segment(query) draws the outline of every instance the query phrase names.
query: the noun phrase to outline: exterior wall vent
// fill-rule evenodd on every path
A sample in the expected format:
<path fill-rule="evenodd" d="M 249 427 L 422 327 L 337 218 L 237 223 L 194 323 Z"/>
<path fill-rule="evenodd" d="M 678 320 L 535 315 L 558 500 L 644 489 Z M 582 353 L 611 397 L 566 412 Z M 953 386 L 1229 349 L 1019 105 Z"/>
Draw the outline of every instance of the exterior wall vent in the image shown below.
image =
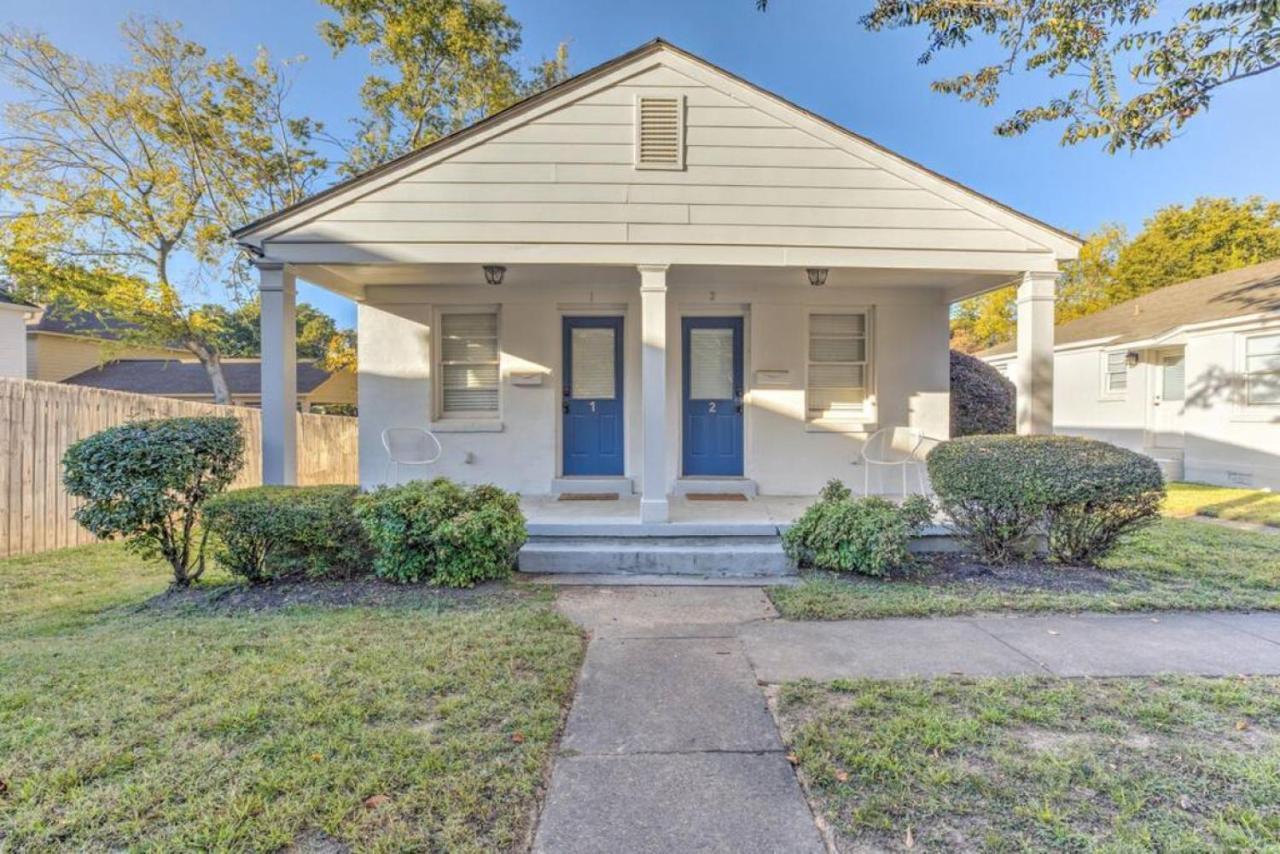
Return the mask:
<path fill-rule="evenodd" d="M 660 96 L 641 95 L 636 97 L 636 113 L 635 168 L 642 169 L 682 170 L 684 166 L 684 95 Z"/>

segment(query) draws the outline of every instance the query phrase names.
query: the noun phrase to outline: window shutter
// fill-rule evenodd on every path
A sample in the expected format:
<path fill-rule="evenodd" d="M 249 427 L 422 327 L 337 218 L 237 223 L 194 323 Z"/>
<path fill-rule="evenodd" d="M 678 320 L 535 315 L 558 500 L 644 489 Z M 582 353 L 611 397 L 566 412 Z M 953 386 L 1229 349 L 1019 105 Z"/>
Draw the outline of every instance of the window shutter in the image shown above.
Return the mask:
<path fill-rule="evenodd" d="M 680 170 L 684 168 L 684 96 L 636 96 L 636 128 L 635 165 L 637 169 L 657 169 Z"/>

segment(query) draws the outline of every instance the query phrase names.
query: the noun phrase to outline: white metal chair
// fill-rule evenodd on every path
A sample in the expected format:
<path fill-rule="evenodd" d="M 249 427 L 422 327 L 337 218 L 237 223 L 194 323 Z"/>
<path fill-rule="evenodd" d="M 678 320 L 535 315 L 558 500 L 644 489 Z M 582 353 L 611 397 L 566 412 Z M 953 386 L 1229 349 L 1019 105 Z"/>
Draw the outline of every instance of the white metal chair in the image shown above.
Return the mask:
<path fill-rule="evenodd" d="M 398 482 L 400 465 L 428 466 L 439 460 L 443 452 L 442 445 L 433 433 L 422 428 L 404 427 L 386 428 L 381 435 L 381 440 L 388 457 L 383 482 L 392 483 L 391 477 L 393 468 Z"/>
<path fill-rule="evenodd" d="M 864 467 L 864 495 L 870 495 L 870 472 L 872 466 L 891 467 L 898 466 L 901 470 L 903 496 L 907 496 L 907 467 L 915 464 L 921 492 L 925 492 L 924 478 L 920 466 L 922 459 L 917 453 L 927 439 L 918 429 L 906 427 L 888 427 L 877 431 L 867 440 L 861 451 Z"/>

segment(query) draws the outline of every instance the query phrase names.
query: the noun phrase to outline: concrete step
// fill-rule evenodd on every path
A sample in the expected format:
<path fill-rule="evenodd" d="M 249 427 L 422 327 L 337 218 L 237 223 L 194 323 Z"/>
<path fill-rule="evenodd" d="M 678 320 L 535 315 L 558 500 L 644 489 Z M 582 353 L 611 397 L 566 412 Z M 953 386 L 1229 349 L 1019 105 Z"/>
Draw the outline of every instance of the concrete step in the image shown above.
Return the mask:
<path fill-rule="evenodd" d="M 518 565 L 520 570 L 527 573 L 693 575 L 708 577 L 759 577 L 786 576 L 794 571 L 782 548 L 779 538 L 774 536 L 655 537 L 531 537 L 519 553 Z"/>
<path fill-rule="evenodd" d="M 1156 461 L 1166 481 L 1179 481 L 1184 479 L 1185 465 L 1185 450 L 1181 448 L 1147 447 L 1145 452 Z"/>
<path fill-rule="evenodd" d="M 682 477 L 676 480 L 673 491 L 677 495 L 700 494 L 740 494 L 751 498 L 757 496 L 757 486 L 754 480 L 741 477 Z"/>
<path fill-rule="evenodd" d="M 633 480 L 628 477 L 592 476 L 590 477 L 565 477 L 553 479 L 551 489 L 552 495 L 569 494 L 595 494 L 612 493 L 622 497 L 633 495 Z"/>

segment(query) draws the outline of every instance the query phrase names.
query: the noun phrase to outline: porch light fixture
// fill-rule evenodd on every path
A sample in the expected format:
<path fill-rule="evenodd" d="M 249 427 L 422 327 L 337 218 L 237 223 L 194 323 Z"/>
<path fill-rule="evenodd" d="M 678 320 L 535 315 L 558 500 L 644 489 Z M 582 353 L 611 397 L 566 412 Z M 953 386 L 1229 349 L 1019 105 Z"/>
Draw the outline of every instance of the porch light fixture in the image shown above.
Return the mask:
<path fill-rule="evenodd" d="M 828 268 L 807 268 L 807 274 L 810 285 L 815 287 L 819 287 L 825 285 L 828 274 Z"/>
<path fill-rule="evenodd" d="M 505 266 L 497 265 L 484 265 L 483 268 L 486 283 L 492 286 L 497 286 L 502 284 L 506 270 Z"/>
<path fill-rule="evenodd" d="M 1140 361 L 1140 354 L 1135 351 L 1128 351 L 1125 356 L 1126 365 L 1131 368 L 1137 367 Z"/>

